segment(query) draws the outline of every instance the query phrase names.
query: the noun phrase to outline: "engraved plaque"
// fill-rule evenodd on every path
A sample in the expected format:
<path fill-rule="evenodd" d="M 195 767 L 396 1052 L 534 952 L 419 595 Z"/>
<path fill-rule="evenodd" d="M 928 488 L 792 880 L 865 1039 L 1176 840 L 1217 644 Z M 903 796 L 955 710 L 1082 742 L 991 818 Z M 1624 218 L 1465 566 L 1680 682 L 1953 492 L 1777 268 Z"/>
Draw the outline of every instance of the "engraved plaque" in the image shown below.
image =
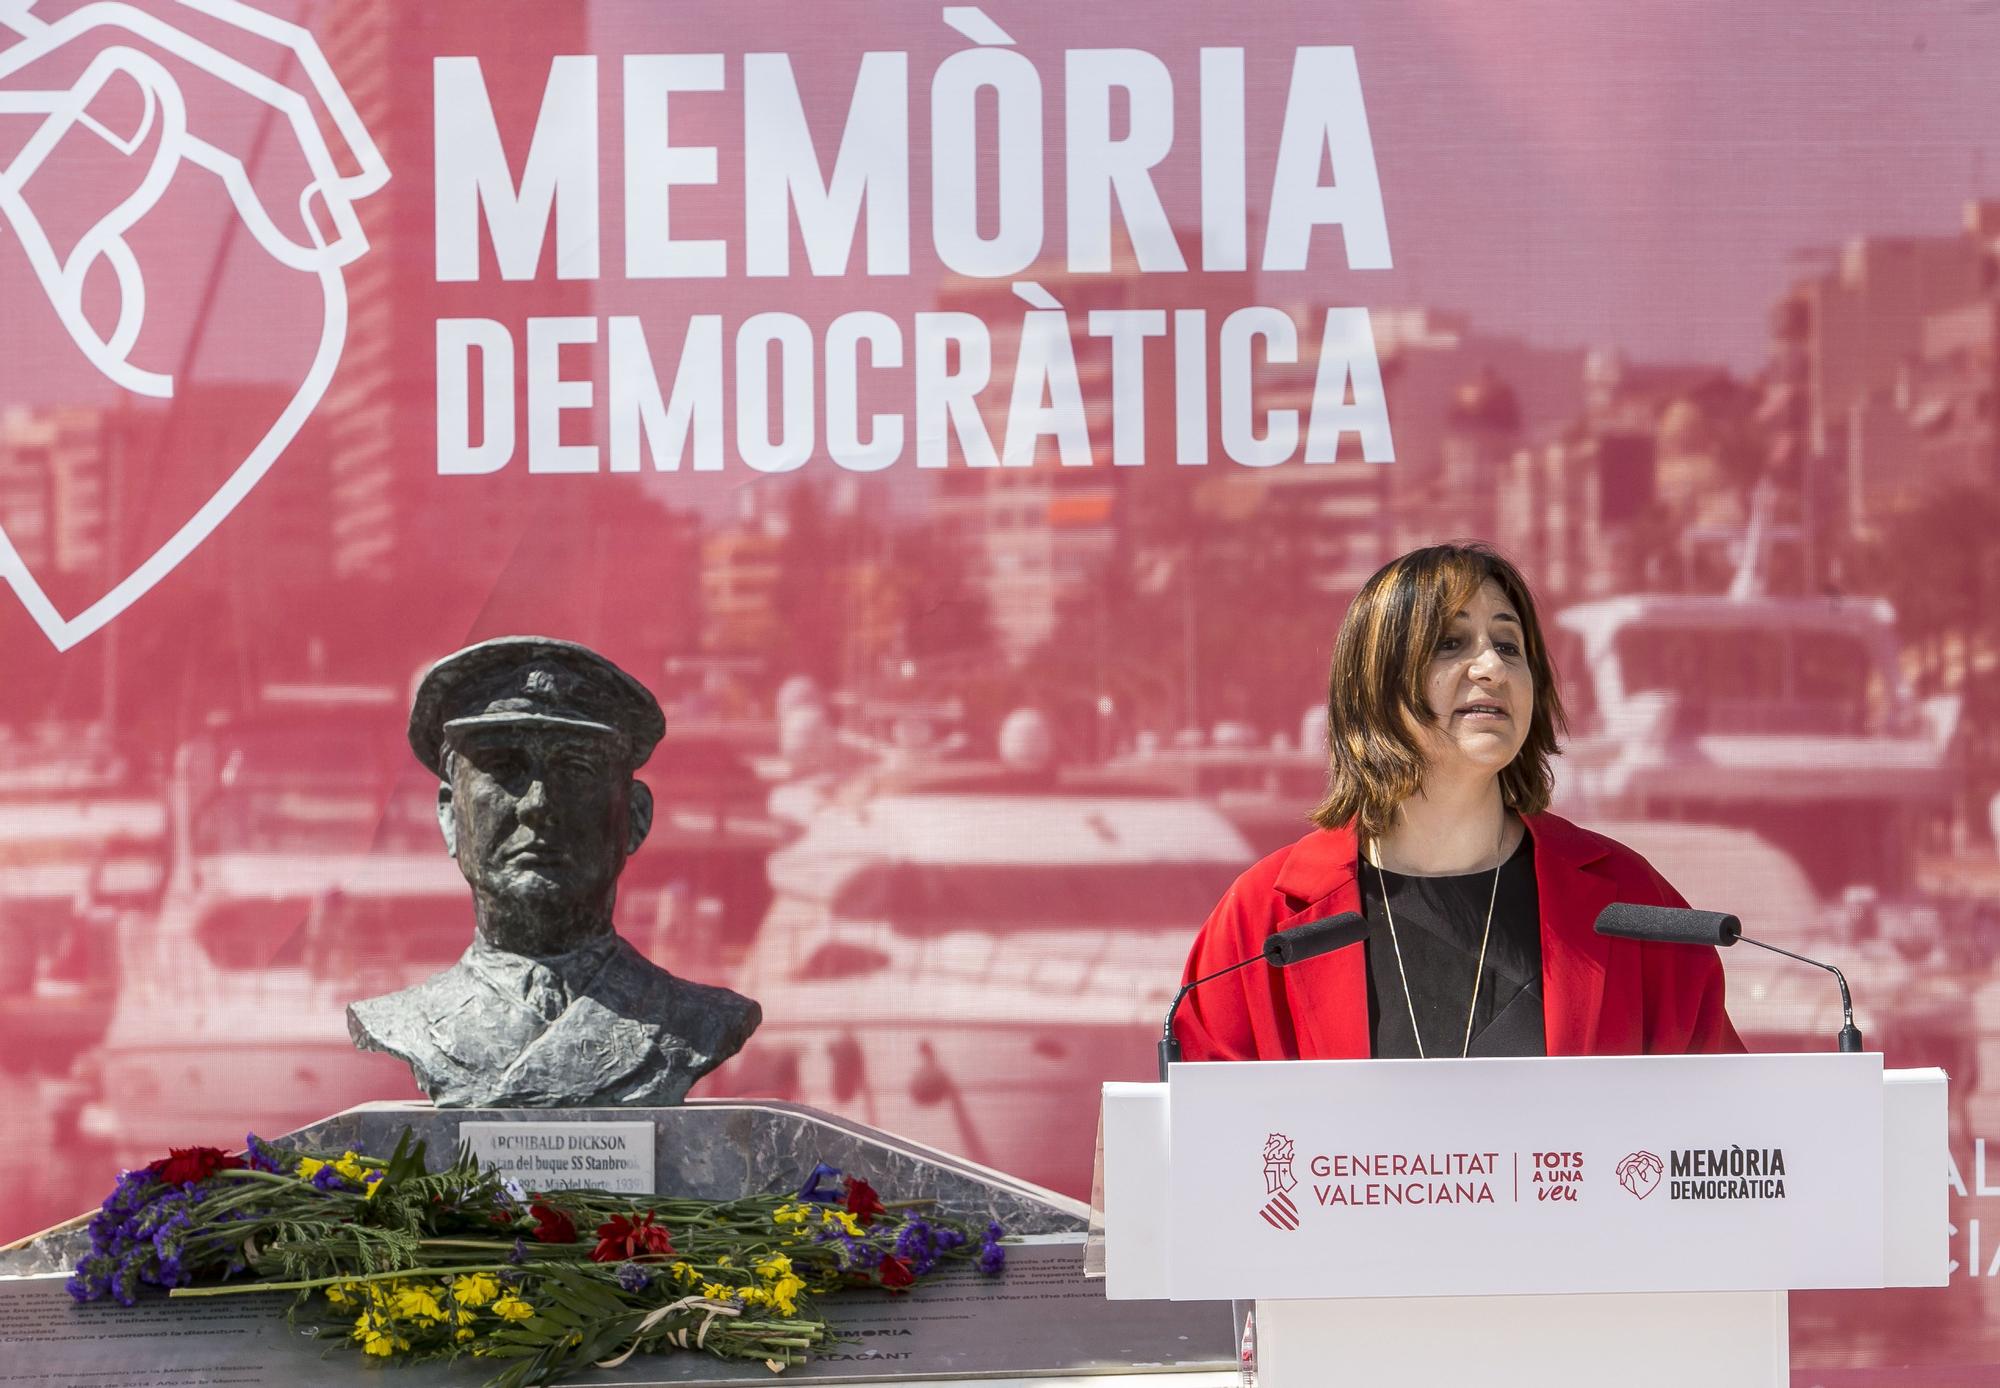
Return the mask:
<path fill-rule="evenodd" d="M 645 1193 L 655 1189 L 654 1128 L 651 1122 L 558 1121 L 459 1123 L 459 1140 L 470 1145 L 474 1156 L 528 1190 L 588 1188 L 624 1193 Z"/>

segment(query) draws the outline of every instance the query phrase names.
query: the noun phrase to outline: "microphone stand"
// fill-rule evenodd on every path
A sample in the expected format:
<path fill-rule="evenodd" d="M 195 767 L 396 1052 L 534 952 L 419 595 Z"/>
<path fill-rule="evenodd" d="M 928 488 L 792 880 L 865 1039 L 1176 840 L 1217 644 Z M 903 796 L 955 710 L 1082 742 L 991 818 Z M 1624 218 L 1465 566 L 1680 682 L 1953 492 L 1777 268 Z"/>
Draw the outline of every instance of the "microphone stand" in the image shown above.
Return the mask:
<path fill-rule="evenodd" d="M 1262 953 L 1183 985 L 1170 1005 L 1163 1027 L 1163 1034 L 1157 1048 L 1159 1079 L 1163 1083 L 1169 1078 L 1169 1064 L 1181 1061 L 1181 1049 L 1174 1031 L 1174 1018 L 1181 1003 L 1190 991 L 1201 984 L 1241 969 L 1253 963 L 1268 962 Z"/>
<path fill-rule="evenodd" d="M 1860 1053 L 1863 1049 L 1863 1036 L 1855 1024 L 1848 985 L 1840 969 L 1831 964 L 1812 959 L 1775 945 L 1739 935 L 1736 942 L 1752 945 L 1825 970 L 1833 974 L 1839 986 L 1843 1010 L 1843 1025 L 1837 1037 L 1837 1048 L 1840 1053 Z"/>
<path fill-rule="evenodd" d="M 1350 911 L 1287 928 L 1268 936 L 1258 954 L 1182 985 L 1167 1012 L 1158 1049 L 1159 1079 L 1166 1082 L 1171 1064 L 1181 1059 L 1181 1050 L 1174 1032 L 1174 1019 L 1183 1000 L 1196 986 L 1260 962 L 1278 970 L 1358 942 L 1367 934 L 1367 923 L 1360 913 Z"/>
<path fill-rule="evenodd" d="M 1832 973 L 1839 987 L 1844 1021 L 1836 1040 L 1839 1053 L 1860 1053 L 1864 1040 L 1854 1021 L 1850 990 L 1839 967 L 1742 935 L 1740 920 L 1732 914 L 1679 907 L 1663 907 L 1615 902 L 1601 911 L 1594 925 L 1595 933 L 1645 942 L 1725 947 L 1738 943 L 1748 944 Z"/>

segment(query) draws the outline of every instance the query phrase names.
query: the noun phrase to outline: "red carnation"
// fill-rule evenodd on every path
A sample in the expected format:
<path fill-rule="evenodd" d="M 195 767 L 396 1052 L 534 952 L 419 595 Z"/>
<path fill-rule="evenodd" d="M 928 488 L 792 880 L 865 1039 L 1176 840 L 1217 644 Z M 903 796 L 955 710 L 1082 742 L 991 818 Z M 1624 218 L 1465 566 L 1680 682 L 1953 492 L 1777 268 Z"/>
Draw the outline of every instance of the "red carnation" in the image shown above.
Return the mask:
<path fill-rule="evenodd" d="M 245 1162 L 214 1147 L 197 1146 L 189 1148 L 170 1148 L 170 1156 L 150 1164 L 146 1170 L 162 1182 L 171 1185 L 200 1182 L 221 1170 L 244 1169 Z"/>
<path fill-rule="evenodd" d="M 655 1212 L 649 1210 L 642 1219 L 635 1220 L 625 1216 L 616 1216 L 596 1229 L 599 1241 L 590 1256 L 594 1262 L 613 1262 L 631 1260 L 652 1256 L 669 1257 L 675 1254 L 667 1227 L 655 1223 Z"/>
<path fill-rule="evenodd" d="M 533 1232 L 537 1241 L 547 1243 L 575 1243 L 578 1239 L 576 1228 L 570 1216 L 559 1208 L 538 1201 L 531 1204 L 529 1213 L 535 1222 Z"/>
<path fill-rule="evenodd" d="M 908 1262 L 893 1254 L 884 1254 L 879 1266 L 879 1279 L 882 1286 L 889 1289 L 898 1289 L 910 1286 L 917 1280 Z"/>
<path fill-rule="evenodd" d="M 846 1183 L 845 1209 L 865 1227 L 869 1226 L 876 1215 L 885 1213 L 885 1208 L 875 1190 L 864 1180 L 857 1178 L 849 1178 Z"/>

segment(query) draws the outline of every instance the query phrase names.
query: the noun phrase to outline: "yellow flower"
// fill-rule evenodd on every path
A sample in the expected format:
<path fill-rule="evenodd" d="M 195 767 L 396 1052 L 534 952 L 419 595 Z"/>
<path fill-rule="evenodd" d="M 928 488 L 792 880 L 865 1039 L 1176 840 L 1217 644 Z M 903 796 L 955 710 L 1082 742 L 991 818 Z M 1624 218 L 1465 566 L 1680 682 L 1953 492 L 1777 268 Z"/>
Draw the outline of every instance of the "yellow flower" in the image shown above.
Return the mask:
<path fill-rule="evenodd" d="M 381 1177 L 381 1173 L 371 1173 L 372 1178 L 366 1181 L 364 1187 L 364 1200 L 372 1200 L 384 1183 Z"/>
<path fill-rule="evenodd" d="M 351 1149 L 344 1153 L 342 1157 L 333 1163 L 336 1172 L 347 1179 L 358 1183 L 364 1179 L 368 1169 L 359 1162 L 357 1154 Z"/>
<path fill-rule="evenodd" d="M 801 1225 L 805 1223 L 810 1213 L 809 1206 L 786 1203 L 777 1208 L 772 1217 L 776 1225 Z"/>
<path fill-rule="evenodd" d="M 676 1261 L 670 1265 L 670 1271 L 676 1282 L 686 1285 L 690 1285 L 697 1280 L 697 1275 L 692 1266 L 684 1261 Z"/>
<path fill-rule="evenodd" d="M 300 1159 L 296 1171 L 296 1175 L 300 1180 L 308 1181 L 327 1164 L 317 1159 L 306 1157 Z"/>
<path fill-rule="evenodd" d="M 388 1357 L 399 1351 L 407 1351 L 410 1347 L 408 1340 L 395 1332 L 377 1312 L 364 1312 L 357 1320 L 350 1337 L 362 1343 L 365 1354 Z"/>
<path fill-rule="evenodd" d="M 853 1237 L 861 1237 L 865 1232 L 856 1219 L 854 1215 L 845 1210 L 829 1208 L 822 1211 L 822 1224 L 828 1226 L 837 1226 Z"/>
<path fill-rule="evenodd" d="M 475 1338 L 475 1334 L 472 1330 L 461 1328 L 455 1332 L 454 1338 L 458 1342 L 463 1343 L 471 1340 Z"/>
<path fill-rule="evenodd" d="M 500 1287 L 496 1278 L 487 1272 L 458 1276 L 452 1283 L 452 1297 L 463 1306 L 476 1308 L 487 1304 L 500 1294 Z"/>
<path fill-rule="evenodd" d="M 796 1295 L 808 1288 L 804 1278 L 789 1273 L 779 1279 L 770 1290 L 771 1304 L 785 1317 L 797 1315 Z"/>
<path fill-rule="evenodd" d="M 728 1300 L 731 1296 L 731 1289 L 725 1285 L 713 1282 L 705 1282 L 702 1287 L 701 1296 L 711 1300 Z"/>
<path fill-rule="evenodd" d="M 426 1288 L 404 1286 L 393 1295 L 393 1311 L 397 1316 L 413 1320 L 422 1325 L 428 1325 L 444 1318 L 444 1313 L 432 1291 Z"/>
<path fill-rule="evenodd" d="M 334 1284 L 325 1288 L 324 1294 L 331 1304 L 344 1306 L 357 1299 L 356 1294 L 363 1290 L 361 1284 L 347 1282 Z"/>
<path fill-rule="evenodd" d="M 747 1306 L 758 1306 L 770 1304 L 770 1293 L 763 1288 L 753 1287 L 743 1287 L 735 1290 L 733 1294 L 735 1300 Z"/>
<path fill-rule="evenodd" d="M 475 1322 L 477 1318 L 476 1312 L 460 1306 L 455 1313 L 457 1324 L 462 1327 L 467 1326 Z"/>
<path fill-rule="evenodd" d="M 493 1303 L 492 1309 L 495 1314 L 508 1321 L 518 1321 L 528 1319 L 534 1315 L 534 1310 L 531 1305 L 510 1291 Z"/>
<path fill-rule="evenodd" d="M 775 1281 L 791 1272 L 792 1266 L 789 1257 L 781 1253 L 775 1253 L 756 1261 L 753 1265 L 756 1272 L 767 1280 Z"/>

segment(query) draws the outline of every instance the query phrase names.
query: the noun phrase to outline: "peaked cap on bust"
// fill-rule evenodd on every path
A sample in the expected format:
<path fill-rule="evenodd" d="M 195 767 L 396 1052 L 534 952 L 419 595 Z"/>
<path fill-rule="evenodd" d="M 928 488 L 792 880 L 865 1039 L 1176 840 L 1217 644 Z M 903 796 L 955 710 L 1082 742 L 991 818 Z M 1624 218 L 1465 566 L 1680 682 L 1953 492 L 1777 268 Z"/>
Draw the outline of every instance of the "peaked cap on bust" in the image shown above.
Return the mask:
<path fill-rule="evenodd" d="M 665 732 L 663 714 L 653 695 L 634 678 L 594 651 L 575 643 L 538 636 L 506 636 L 483 641 L 442 658 L 425 673 L 416 690 L 408 726 L 408 741 L 419 760 L 431 771 L 440 772 L 442 752 L 449 738 L 482 728 L 515 725 L 561 727 L 613 736 L 622 741 L 635 768 L 646 761 Z"/>

